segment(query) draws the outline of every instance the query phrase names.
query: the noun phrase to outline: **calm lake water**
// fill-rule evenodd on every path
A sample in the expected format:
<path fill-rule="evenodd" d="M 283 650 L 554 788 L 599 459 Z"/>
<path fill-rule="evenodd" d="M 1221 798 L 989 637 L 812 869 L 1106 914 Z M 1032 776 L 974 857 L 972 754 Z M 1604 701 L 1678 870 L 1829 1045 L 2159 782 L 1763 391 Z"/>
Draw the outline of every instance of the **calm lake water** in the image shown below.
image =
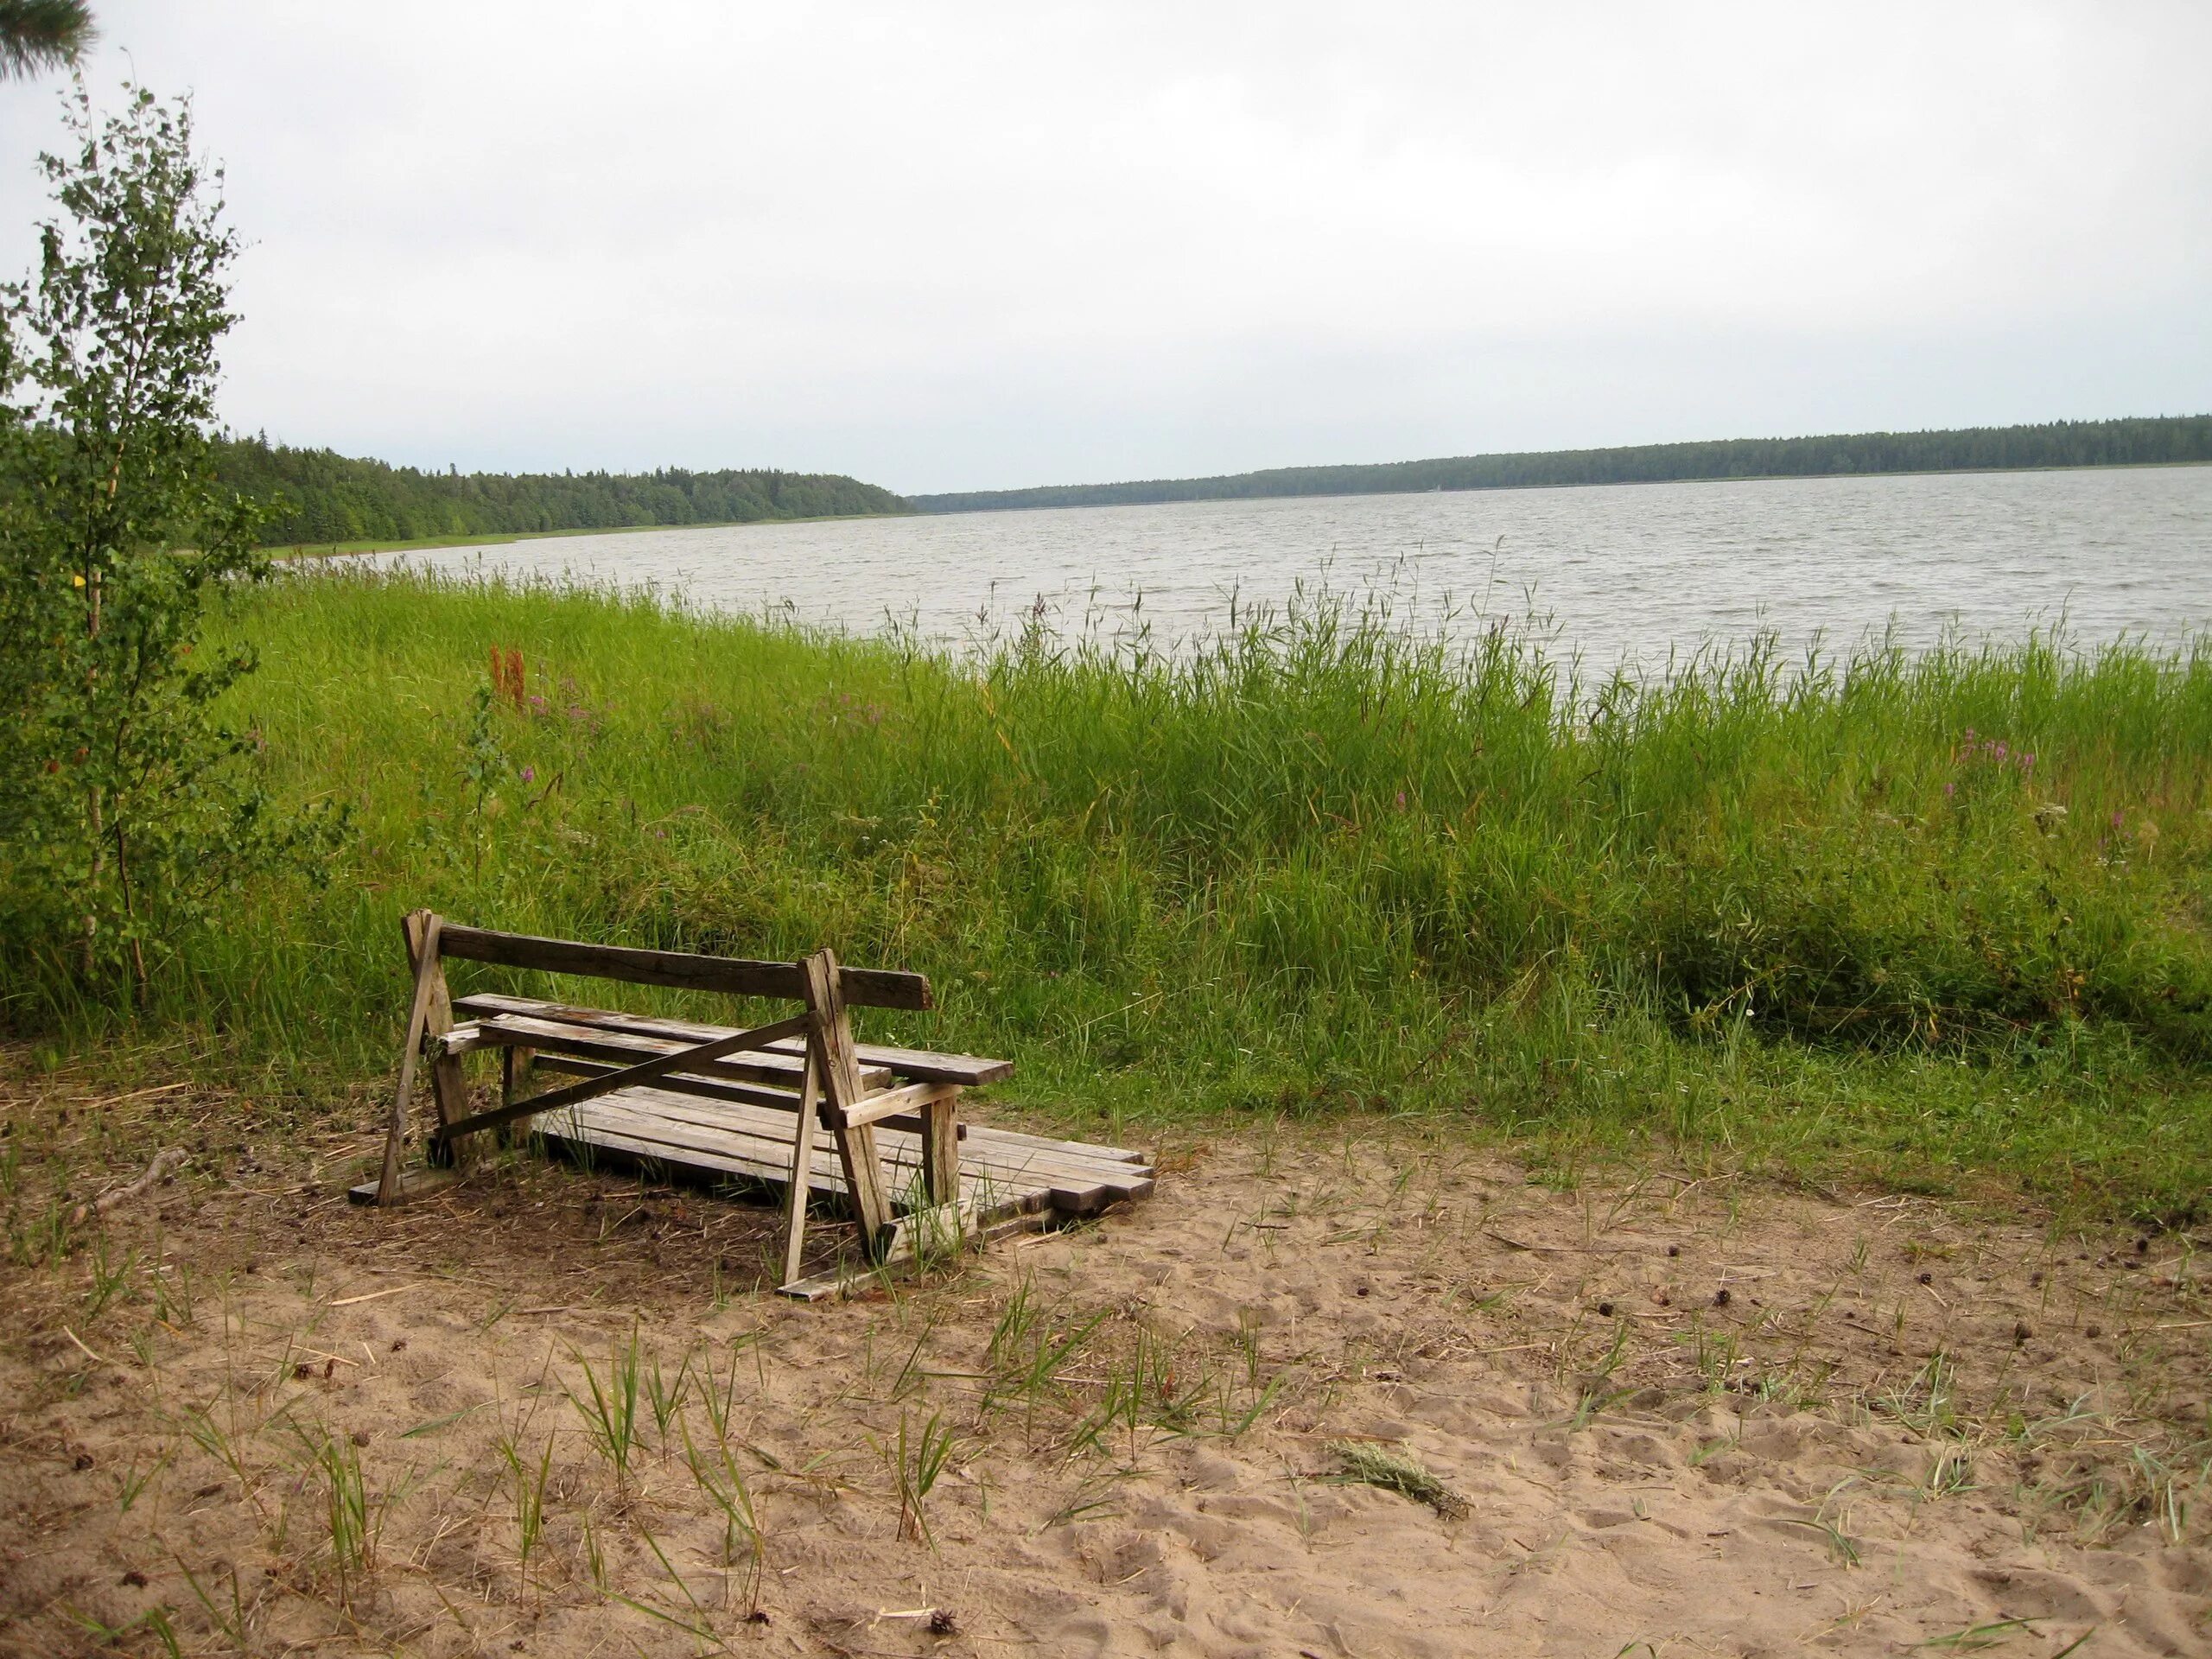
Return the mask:
<path fill-rule="evenodd" d="M 870 631 L 895 620 L 953 643 L 1005 632 L 1039 601 L 1056 628 L 1116 631 L 1145 625 L 1163 642 L 1224 625 L 1235 607 L 1284 601 L 1300 583 L 1377 598 L 1413 624 L 1475 632 L 1491 618 L 1541 616 L 1592 665 L 1663 662 L 1668 651 L 1773 630 L 1795 649 L 1817 636 L 1846 645 L 1885 626 L 1917 645 L 1953 627 L 1972 637 L 2012 637 L 2060 620 L 2084 642 L 2136 633 L 2164 644 L 2212 627 L 2212 467 L 1609 486 L 1184 504 L 610 533 L 404 556 L 417 566 L 662 588 L 703 606 Z"/>

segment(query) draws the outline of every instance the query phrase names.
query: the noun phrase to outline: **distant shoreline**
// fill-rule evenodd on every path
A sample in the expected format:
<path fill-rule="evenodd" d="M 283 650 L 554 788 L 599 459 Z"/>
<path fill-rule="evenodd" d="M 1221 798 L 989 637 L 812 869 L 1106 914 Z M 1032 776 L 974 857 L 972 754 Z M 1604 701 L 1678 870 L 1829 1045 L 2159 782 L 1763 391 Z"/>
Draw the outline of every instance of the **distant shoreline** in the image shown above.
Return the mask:
<path fill-rule="evenodd" d="M 919 508 L 908 514 L 845 515 L 851 518 L 945 518 L 973 513 L 1103 509 L 1121 506 L 1199 505 L 1453 494 L 1504 493 L 1695 485 L 1818 482 L 1864 478 L 1902 478 L 2152 470 L 2212 467 L 2212 459 L 2010 467 L 1963 467 L 1810 474 L 1780 474 L 1620 480 L 1566 483 L 1504 484 L 1393 490 L 1334 490 L 1248 495 L 1196 496 L 1142 500 L 1024 504 L 1001 507 Z"/>
<path fill-rule="evenodd" d="M 1338 490 L 1236 496 L 1196 496 L 1154 500 L 1028 503 L 1005 506 L 918 510 L 911 512 L 827 515 L 784 519 L 734 520 L 712 524 L 605 526 L 393 541 L 272 545 L 263 550 L 287 563 L 323 558 L 507 544 L 520 541 L 722 528 L 769 529 L 791 524 L 958 516 L 964 513 L 1039 512 L 1087 508 L 1226 504 L 1418 495 L 1530 492 L 1672 484 L 1802 482 L 1857 478 L 1901 478 L 2098 471 L 2133 471 L 2212 466 L 2211 459 L 2016 467 L 1963 467 L 1847 473 L 1751 474 L 1740 476 L 1624 480 L 1586 483 L 1535 483 L 1405 490 Z"/>
<path fill-rule="evenodd" d="M 1936 430 L 1699 441 L 1570 450 L 1503 453 L 1402 461 L 1285 467 L 1201 477 L 918 494 L 906 498 L 921 513 L 1375 494 L 1423 494 L 1497 489 L 1572 488 L 1623 483 L 1745 482 L 1821 477 L 1929 475 L 2136 467 L 2212 463 L 2212 414 Z"/>
<path fill-rule="evenodd" d="M 412 539 L 370 539 L 334 543 L 288 543 L 266 544 L 261 550 L 283 562 L 447 549 L 503 545 L 522 541 L 715 528 L 771 528 L 778 525 L 831 522 L 852 519 L 915 517 L 914 513 L 874 512 L 817 515 L 795 518 L 728 520 L 694 524 L 659 524 L 566 528 L 545 531 L 505 531 Z"/>

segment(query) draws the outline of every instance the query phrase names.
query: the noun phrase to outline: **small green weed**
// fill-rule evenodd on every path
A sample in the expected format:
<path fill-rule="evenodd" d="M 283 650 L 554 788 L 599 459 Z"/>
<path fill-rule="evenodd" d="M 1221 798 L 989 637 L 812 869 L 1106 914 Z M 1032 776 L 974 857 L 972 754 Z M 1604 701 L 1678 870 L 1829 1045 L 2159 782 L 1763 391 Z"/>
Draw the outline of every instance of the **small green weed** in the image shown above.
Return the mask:
<path fill-rule="evenodd" d="M 927 1518 L 927 1500 L 951 1459 L 957 1443 L 954 1430 L 936 1413 L 915 1429 L 910 1414 L 902 1411 L 895 1446 L 887 1446 L 872 1440 L 893 1475 L 899 1503 L 899 1537 L 920 1539 L 934 1550 L 937 1545 Z"/>
<path fill-rule="evenodd" d="M 626 1344 L 610 1351 L 604 1378 L 588 1359 L 571 1350 L 571 1357 L 581 1368 L 589 1399 L 568 1390 L 568 1396 L 584 1421 L 589 1442 L 615 1471 L 619 1481 L 628 1481 L 633 1457 L 640 1444 L 641 1358 L 638 1330 L 634 1325 Z"/>

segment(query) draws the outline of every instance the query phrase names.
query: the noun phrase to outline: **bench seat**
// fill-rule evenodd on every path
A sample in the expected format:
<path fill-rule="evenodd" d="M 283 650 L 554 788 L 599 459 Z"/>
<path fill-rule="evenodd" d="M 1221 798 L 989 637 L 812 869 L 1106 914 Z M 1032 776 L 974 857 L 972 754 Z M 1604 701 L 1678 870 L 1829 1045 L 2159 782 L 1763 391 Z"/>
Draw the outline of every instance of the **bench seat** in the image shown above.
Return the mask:
<path fill-rule="evenodd" d="M 503 994 L 480 992 L 453 1000 L 456 1014 L 478 1017 L 505 1016 L 550 1020 L 613 1033 L 671 1039 L 679 1045 L 702 1042 L 736 1028 L 636 1014 Z M 858 1042 L 854 1049 L 862 1068 L 880 1068 L 902 1081 L 944 1083 L 975 1088 L 1010 1077 L 1015 1069 L 1012 1061 Z M 804 1052 L 803 1039 L 787 1039 L 771 1046 L 766 1055 L 744 1062 L 750 1065 L 766 1057 L 789 1056 L 794 1087 Z"/>
<path fill-rule="evenodd" d="M 700 1027 L 683 1039 L 626 1032 L 607 1026 L 510 1014 L 494 1014 L 458 1025 L 435 1041 L 444 1052 L 458 1056 L 487 1048 L 524 1048 L 539 1054 L 556 1053 L 620 1066 L 669 1054 L 737 1032 L 738 1027 Z M 681 1075 L 779 1085 L 790 1094 L 794 1106 L 804 1070 L 802 1055 L 760 1052 L 702 1062 Z M 872 1090 L 888 1086 L 893 1075 L 887 1067 L 862 1065 L 862 1084 Z"/>

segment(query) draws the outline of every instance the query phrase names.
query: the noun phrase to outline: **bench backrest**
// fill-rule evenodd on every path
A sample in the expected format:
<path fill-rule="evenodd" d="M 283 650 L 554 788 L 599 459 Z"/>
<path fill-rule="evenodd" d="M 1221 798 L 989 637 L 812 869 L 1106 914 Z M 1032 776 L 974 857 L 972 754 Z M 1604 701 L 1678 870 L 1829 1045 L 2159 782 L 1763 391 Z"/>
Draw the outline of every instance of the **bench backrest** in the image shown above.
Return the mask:
<path fill-rule="evenodd" d="M 743 995 L 804 1000 L 807 993 L 804 964 L 596 944 L 499 931 L 448 924 L 439 931 L 438 955 L 493 964 L 662 987 Z M 926 1011 L 934 1006 L 928 979 L 918 973 L 839 966 L 839 988 L 844 1004 Z"/>

